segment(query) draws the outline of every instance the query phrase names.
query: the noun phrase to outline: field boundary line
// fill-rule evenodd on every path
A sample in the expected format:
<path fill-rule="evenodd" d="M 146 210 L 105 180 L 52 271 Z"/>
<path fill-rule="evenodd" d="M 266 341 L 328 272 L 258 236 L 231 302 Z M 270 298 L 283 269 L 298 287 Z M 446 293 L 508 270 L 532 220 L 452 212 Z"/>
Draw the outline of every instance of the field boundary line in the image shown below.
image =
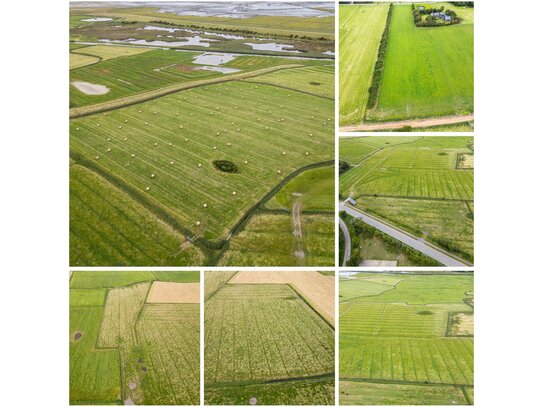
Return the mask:
<path fill-rule="evenodd" d="M 70 50 L 69 54 L 81 55 L 97 58 L 98 60 L 89 64 L 78 67 L 73 68 L 69 69 L 70 73 L 72 70 L 75 70 L 89 66 L 99 63 L 103 61 L 103 58 L 99 56 L 83 53 L 74 52 L 77 48 L 73 50 Z M 86 47 L 81 47 L 81 49 L 88 48 Z"/>
<path fill-rule="evenodd" d="M 204 295 L 204 301 L 202 302 L 205 302 L 209 300 L 219 291 L 235 277 L 239 272 L 237 270 L 230 278 L 223 283 L 214 291 L 207 297 L 205 297 L 205 292 Z M 205 272 L 204 274 L 204 289 L 205 287 Z"/>
<path fill-rule="evenodd" d="M 294 283 L 287 283 L 288 286 L 299 296 L 302 301 L 326 323 L 333 330 L 331 331 L 335 331 L 335 327 L 334 324 L 327 320 L 310 302 L 302 293 L 296 286 Z"/>
<path fill-rule="evenodd" d="M 240 80 L 273 72 L 286 69 L 290 69 L 305 66 L 297 64 L 288 64 L 270 67 L 248 72 L 221 77 L 212 78 L 185 83 L 179 83 L 133 95 L 124 97 L 110 101 L 87 106 L 79 107 L 70 109 L 69 114 L 70 119 L 74 119 L 98 113 L 105 112 L 141 103 L 172 94 L 183 90 L 208 85 Z"/>
<path fill-rule="evenodd" d="M 411 200 L 419 200 L 438 201 L 461 202 L 463 203 L 468 202 L 474 202 L 474 199 L 450 198 L 442 198 L 422 197 L 408 196 L 396 195 L 374 194 L 362 194 L 354 196 L 357 198 L 360 197 L 366 197 L 387 198 L 391 198 Z"/>
<path fill-rule="evenodd" d="M 387 384 L 410 385 L 414 385 L 433 386 L 431 387 L 438 386 L 457 387 L 459 388 L 463 386 L 468 387 L 474 387 L 474 384 L 458 383 L 460 384 L 450 383 L 431 382 L 423 381 L 425 382 L 413 381 L 392 380 L 386 379 L 379 379 L 363 378 L 341 377 L 340 375 L 340 381 L 363 382 L 381 384 Z"/>
<path fill-rule="evenodd" d="M 330 372 L 317 375 L 307 376 L 302 376 L 289 378 L 251 381 L 220 382 L 206 383 L 206 387 L 212 388 L 235 387 L 240 387 L 256 385 L 271 384 L 275 384 L 292 382 L 309 381 L 327 381 L 335 378 L 335 372 Z"/>

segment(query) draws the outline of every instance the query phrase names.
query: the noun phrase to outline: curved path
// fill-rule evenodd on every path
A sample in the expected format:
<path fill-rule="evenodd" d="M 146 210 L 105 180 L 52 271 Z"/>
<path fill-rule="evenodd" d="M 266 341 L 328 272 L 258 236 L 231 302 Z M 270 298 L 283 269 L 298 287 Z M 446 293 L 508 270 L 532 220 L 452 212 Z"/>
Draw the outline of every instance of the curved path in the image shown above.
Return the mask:
<path fill-rule="evenodd" d="M 462 123 L 472 121 L 474 120 L 474 114 L 462 116 L 449 116 L 445 117 L 411 120 L 407 120 L 394 122 L 372 123 L 364 123 L 356 125 L 339 127 L 339 132 L 364 131 L 368 131 L 391 130 L 400 129 L 405 126 L 409 126 L 413 128 L 421 128 Z"/>
<path fill-rule="evenodd" d="M 422 238 L 417 237 L 382 220 L 374 216 L 361 211 L 341 201 L 339 205 L 339 210 L 343 210 L 349 215 L 358 219 L 418 251 L 448 267 L 467 267 L 472 266 L 472 264 L 428 242 Z"/>
<path fill-rule="evenodd" d="M 347 266 L 346 265 L 350 258 L 351 254 L 351 240 L 349 231 L 347 226 L 343 220 L 339 217 L 338 216 L 339 225 L 341 228 L 344 235 L 345 241 L 345 250 L 342 267 L 343 266 Z"/>

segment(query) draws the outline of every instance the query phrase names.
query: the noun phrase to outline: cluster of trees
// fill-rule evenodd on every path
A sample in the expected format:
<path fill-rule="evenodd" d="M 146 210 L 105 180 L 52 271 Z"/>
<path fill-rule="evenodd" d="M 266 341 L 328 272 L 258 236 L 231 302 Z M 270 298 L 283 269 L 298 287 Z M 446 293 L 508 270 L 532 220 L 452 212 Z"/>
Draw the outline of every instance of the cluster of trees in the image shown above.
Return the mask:
<path fill-rule="evenodd" d="M 235 163 L 225 160 L 214 160 L 213 163 L 214 167 L 219 170 L 223 172 L 232 173 L 239 173 L 239 170 Z"/>
<path fill-rule="evenodd" d="M 370 109 L 374 108 L 377 102 L 382 77 L 384 69 L 384 62 L 387 48 L 388 44 L 391 18 L 392 14 L 393 5 L 391 4 L 388 11 L 387 18 L 384 31 L 381 40 L 378 52 L 378 56 L 373 73 L 372 82 L 369 89 L 367 108 Z"/>
<path fill-rule="evenodd" d="M 443 5 L 439 8 L 422 8 L 420 9 L 413 4 L 412 5 L 412 11 L 415 25 L 418 27 L 433 27 L 440 26 L 457 24 L 462 21 L 453 10 L 445 10 Z M 432 15 L 434 13 L 443 13 L 452 18 L 448 21 L 436 16 Z M 424 15 L 427 18 L 423 18 Z"/>
<path fill-rule="evenodd" d="M 392 250 L 398 251 L 406 255 L 411 262 L 420 266 L 440 266 L 440 263 L 432 259 L 391 237 L 357 219 L 347 216 L 343 211 L 340 215 L 347 224 L 350 229 L 353 249 L 351 253 L 351 257 L 348 262 L 348 266 L 358 266 L 363 257 L 358 249 L 360 246 L 360 238 L 371 239 L 375 237 L 382 241 L 386 247 Z"/>
<path fill-rule="evenodd" d="M 464 7 L 473 8 L 474 6 L 474 2 L 470 1 L 471 2 L 451 2 L 452 4 L 460 7 Z"/>
<path fill-rule="evenodd" d="M 344 161 L 340 161 L 339 164 L 339 175 L 343 174 L 351 168 L 351 166 L 348 162 Z"/>

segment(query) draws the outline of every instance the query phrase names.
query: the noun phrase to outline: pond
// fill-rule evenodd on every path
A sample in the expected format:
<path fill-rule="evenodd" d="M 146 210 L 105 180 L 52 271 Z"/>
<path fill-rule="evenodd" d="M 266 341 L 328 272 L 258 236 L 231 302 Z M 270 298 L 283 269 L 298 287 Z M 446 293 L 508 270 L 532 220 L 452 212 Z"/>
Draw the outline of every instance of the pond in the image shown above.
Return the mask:
<path fill-rule="evenodd" d="M 87 22 L 101 22 L 112 21 L 113 19 L 114 18 L 98 17 L 94 17 L 96 18 L 91 18 L 83 19 L 80 21 Z"/>
<path fill-rule="evenodd" d="M 294 48 L 294 46 L 290 44 L 285 44 L 275 43 L 271 42 L 273 43 L 245 43 L 243 44 L 251 46 L 253 50 L 269 51 L 284 52 L 298 53 L 301 51 L 293 50 L 288 50 Z"/>

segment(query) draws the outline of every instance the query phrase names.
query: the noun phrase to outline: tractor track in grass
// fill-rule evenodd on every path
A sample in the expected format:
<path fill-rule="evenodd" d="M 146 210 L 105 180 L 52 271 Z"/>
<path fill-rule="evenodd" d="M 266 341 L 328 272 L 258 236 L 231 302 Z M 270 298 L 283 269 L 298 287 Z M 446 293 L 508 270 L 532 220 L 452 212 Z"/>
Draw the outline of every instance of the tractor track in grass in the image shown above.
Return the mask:
<path fill-rule="evenodd" d="M 294 235 L 294 254 L 297 260 L 298 265 L 302 266 L 305 265 L 305 255 L 303 241 L 303 234 L 301 222 L 301 215 L 300 215 L 302 204 L 300 199 L 297 199 L 294 203 L 292 209 L 293 237 Z"/>
<path fill-rule="evenodd" d="M 408 126 L 412 128 L 421 128 L 463 123 L 474 121 L 474 114 L 469 115 L 459 116 L 449 116 L 436 118 L 418 119 L 400 121 L 376 123 L 363 123 L 356 125 L 344 126 L 339 128 L 339 132 L 368 131 L 395 130 Z"/>
<path fill-rule="evenodd" d="M 295 64 L 288 64 L 270 67 L 248 72 L 239 73 L 223 77 L 219 77 L 185 83 L 179 83 L 129 96 L 102 103 L 70 109 L 69 114 L 70 119 L 74 119 L 121 108 L 145 102 L 185 90 L 192 88 L 245 79 L 259 76 L 281 70 L 303 67 L 305 65 Z"/>
<path fill-rule="evenodd" d="M 342 231 L 344 235 L 345 241 L 345 251 L 343 259 L 343 263 L 342 266 L 346 266 L 348 261 L 350 260 L 351 254 L 351 240 L 349 230 L 347 226 L 343 220 L 339 216 L 338 218 L 339 224 Z"/>

